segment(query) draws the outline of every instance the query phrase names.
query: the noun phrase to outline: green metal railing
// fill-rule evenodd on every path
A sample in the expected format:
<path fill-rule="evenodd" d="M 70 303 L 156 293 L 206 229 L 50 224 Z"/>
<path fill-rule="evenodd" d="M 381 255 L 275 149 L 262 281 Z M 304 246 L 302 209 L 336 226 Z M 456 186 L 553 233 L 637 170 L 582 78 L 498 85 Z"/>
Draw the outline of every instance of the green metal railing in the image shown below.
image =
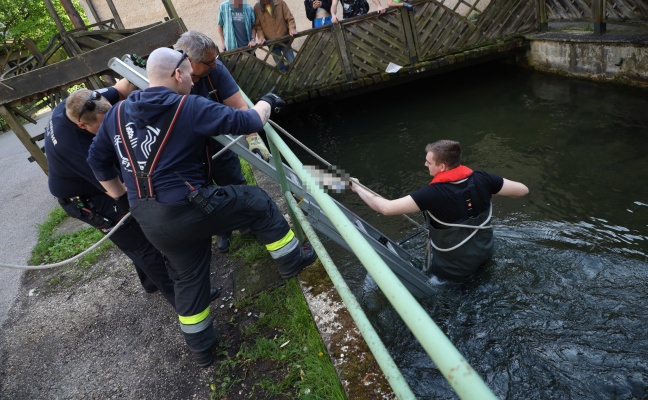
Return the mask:
<path fill-rule="evenodd" d="M 282 163 L 282 156 L 290 166 L 331 221 L 414 335 L 461 399 L 481 400 L 496 399 L 493 393 L 402 283 L 334 202 L 332 198 L 317 184 L 316 180 L 271 126 L 267 123 L 264 128 L 273 157 L 282 190 L 288 203 L 295 227 L 300 226 L 315 249 L 321 261 L 393 390 L 399 399 L 414 399 L 415 397 L 410 388 L 335 265 L 289 190 Z M 251 108 L 251 101 L 244 95 Z"/>

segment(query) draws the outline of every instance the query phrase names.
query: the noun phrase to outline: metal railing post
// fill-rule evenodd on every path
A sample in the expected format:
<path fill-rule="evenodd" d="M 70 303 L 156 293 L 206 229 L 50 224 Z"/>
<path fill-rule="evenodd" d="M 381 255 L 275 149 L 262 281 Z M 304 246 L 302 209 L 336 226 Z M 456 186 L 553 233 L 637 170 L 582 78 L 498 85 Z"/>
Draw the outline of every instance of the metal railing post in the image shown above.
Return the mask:
<path fill-rule="evenodd" d="M 270 138 L 267 139 L 277 173 L 278 180 L 282 193 L 290 192 L 290 190 L 282 163 L 282 157 L 280 152 Z M 300 243 L 304 243 L 304 234 L 302 230 L 302 227 L 297 217 L 292 209 L 288 208 L 290 218 L 293 223 L 293 231 Z M 265 125 L 269 127 L 269 124 Z"/>

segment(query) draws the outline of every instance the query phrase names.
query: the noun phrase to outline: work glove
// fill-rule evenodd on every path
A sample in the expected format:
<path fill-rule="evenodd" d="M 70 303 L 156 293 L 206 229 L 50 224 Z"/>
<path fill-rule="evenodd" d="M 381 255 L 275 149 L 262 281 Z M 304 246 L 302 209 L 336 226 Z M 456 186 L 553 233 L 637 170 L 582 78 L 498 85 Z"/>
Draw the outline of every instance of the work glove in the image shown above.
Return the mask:
<path fill-rule="evenodd" d="M 116 199 L 116 204 L 118 208 L 123 214 L 127 214 L 130 210 L 130 207 L 128 199 L 128 195 L 129 194 L 125 193 L 123 195 Z"/>
<path fill-rule="evenodd" d="M 134 53 L 130 55 L 130 57 L 134 65 L 142 68 L 146 68 L 146 65 L 147 61 L 141 57 Z"/>
<path fill-rule="evenodd" d="M 279 113 L 281 110 L 286 104 L 286 102 L 281 98 L 277 95 L 271 92 L 270 92 L 265 95 L 258 100 L 261 101 L 265 101 L 269 103 L 271 107 L 271 111 L 275 113 Z"/>
<path fill-rule="evenodd" d="M 260 155 L 267 163 L 270 157 L 270 153 L 268 149 L 260 136 L 257 134 L 255 135 L 247 136 L 246 138 L 248 145 L 249 150 Z"/>

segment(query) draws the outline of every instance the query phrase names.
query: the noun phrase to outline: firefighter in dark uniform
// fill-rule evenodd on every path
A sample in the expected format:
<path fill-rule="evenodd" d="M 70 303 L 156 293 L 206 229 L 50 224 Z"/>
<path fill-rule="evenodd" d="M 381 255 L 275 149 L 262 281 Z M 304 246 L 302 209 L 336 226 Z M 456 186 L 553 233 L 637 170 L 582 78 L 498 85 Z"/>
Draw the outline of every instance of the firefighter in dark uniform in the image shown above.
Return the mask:
<path fill-rule="evenodd" d="M 135 87 L 124 78 L 113 87 L 92 91 L 83 89 L 75 92 L 56 106 L 46 127 L 44 140 L 49 172 L 48 177 L 49 188 L 67 214 L 107 233 L 128 211 L 120 208 L 116 200 L 105 194 L 105 190 L 96 179 L 86 161 L 88 150 L 105 114 L 113 104 L 130 94 Z M 168 274 L 162 254 L 148 241 L 135 220 L 131 218 L 111 236 L 110 240 L 132 260 L 144 290 L 149 293 L 159 291 L 174 307 L 175 303 L 173 284 Z"/>
<path fill-rule="evenodd" d="M 266 94 L 251 110 L 237 110 L 198 96 L 189 96 L 192 85 L 192 69 L 185 53 L 161 47 L 152 52 L 147 61 L 147 72 L 151 87 L 134 93 L 107 113 L 89 152 L 88 162 L 97 178 L 111 197 L 118 198 L 127 192 L 132 212 L 148 239 L 168 257 L 170 273 L 175 285 L 176 309 L 185 340 L 199 366 L 208 367 L 213 361 L 212 347 L 216 344 L 216 336 L 210 315 L 209 300 L 209 284 L 212 236 L 248 227 L 266 247 L 274 259 L 282 278 L 294 277 L 318 257 L 308 243 L 301 245 L 276 205 L 264 191 L 256 186 L 237 185 L 213 186 L 204 167 L 205 138 L 226 133 L 242 135 L 260 130 L 270 117 L 271 110 L 277 110 L 286 103 L 273 93 Z M 116 158 L 120 161 L 124 184 L 119 178 L 119 172 L 114 167 Z"/>
<path fill-rule="evenodd" d="M 247 110 L 248 107 L 237 84 L 227 69 L 218 58 L 218 48 L 211 38 L 200 32 L 191 30 L 182 34 L 174 46 L 175 50 L 182 50 L 187 54 L 193 70 L 192 79 L 194 85 L 190 94 L 195 94 L 237 109 Z M 246 181 L 242 174 L 238 156 L 232 150 L 227 150 L 214 160 L 211 166 L 211 176 L 215 183 L 222 186 L 227 185 L 245 185 Z M 245 135 L 250 150 L 262 156 L 265 161 L 269 161 L 270 153 L 257 132 Z M 217 246 L 220 252 L 228 252 L 231 235 L 231 232 L 219 236 Z M 210 153 L 214 154 L 223 149 L 222 145 L 214 140 L 210 140 Z"/>

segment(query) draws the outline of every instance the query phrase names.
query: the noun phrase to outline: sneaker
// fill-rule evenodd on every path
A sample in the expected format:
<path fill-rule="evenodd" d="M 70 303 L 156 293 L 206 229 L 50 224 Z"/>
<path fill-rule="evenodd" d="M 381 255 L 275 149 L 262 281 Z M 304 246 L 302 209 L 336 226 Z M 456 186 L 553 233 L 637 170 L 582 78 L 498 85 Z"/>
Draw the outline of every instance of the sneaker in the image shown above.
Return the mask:
<path fill-rule="evenodd" d="M 296 276 L 304 269 L 311 264 L 317 259 L 317 255 L 311 244 L 307 242 L 295 250 L 295 252 L 285 256 L 289 259 L 281 261 L 294 263 L 294 265 L 289 268 L 280 268 L 280 274 L 283 279 L 288 279 Z"/>
<path fill-rule="evenodd" d="M 218 236 L 217 241 L 217 248 L 220 253 L 226 253 L 229 251 L 230 247 L 231 238 L 231 234 L 227 234 L 227 235 Z"/>
<path fill-rule="evenodd" d="M 213 361 L 214 361 L 212 349 L 202 351 L 198 352 L 192 352 L 195 361 L 198 366 L 202 368 L 206 368 L 212 365 Z"/>

